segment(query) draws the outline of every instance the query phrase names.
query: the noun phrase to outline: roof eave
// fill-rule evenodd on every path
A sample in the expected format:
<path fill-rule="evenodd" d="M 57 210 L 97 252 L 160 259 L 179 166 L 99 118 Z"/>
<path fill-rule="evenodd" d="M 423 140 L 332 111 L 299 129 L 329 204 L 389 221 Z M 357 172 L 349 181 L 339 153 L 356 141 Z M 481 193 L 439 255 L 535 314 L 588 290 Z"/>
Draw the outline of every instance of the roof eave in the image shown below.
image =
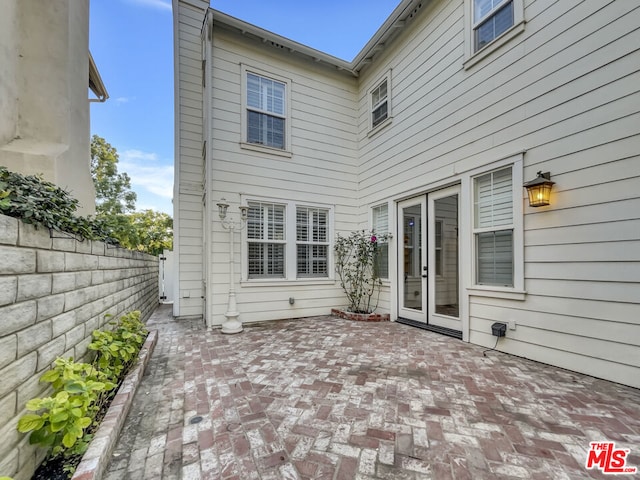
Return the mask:
<path fill-rule="evenodd" d="M 219 23 L 226 25 L 245 35 L 250 35 L 261 39 L 263 43 L 271 42 L 286 49 L 292 53 L 298 53 L 320 62 L 348 72 L 357 78 L 362 69 L 373 61 L 374 57 L 386 48 L 393 39 L 411 20 L 424 5 L 428 4 L 431 0 L 402 0 L 383 24 L 355 58 L 350 62 L 338 58 L 323 52 L 294 41 L 236 18 L 215 9 L 210 9 L 213 13 L 214 24 Z"/>
<path fill-rule="evenodd" d="M 250 35 L 259 38 L 263 43 L 272 42 L 292 53 L 297 53 L 308 57 L 314 61 L 326 64 L 345 71 L 357 77 L 357 73 L 353 69 L 351 63 L 310 47 L 274 33 L 238 19 L 215 9 L 210 9 L 213 13 L 213 20 L 214 24 L 223 24 L 240 32 L 244 35 Z"/>
<path fill-rule="evenodd" d="M 108 93 L 99 72 L 91 53 L 89 51 L 89 87 L 94 94 L 96 95 L 97 99 L 90 99 L 90 101 L 94 101 L 105 102 L 109 97 Z"/>
<path fill-rule="evenodd" d="M 428 0 L 402 0 L 401 2 L 358 54 L 351 63 L 351 68 L 356 72 L 360 72 L 362 68 L 371 63 L 376 55 L 387 47 L 390 40 L 398 34 L 407 24 L 407 19 L 417 12 L 417 8 L 421 8 L 423 3 L 428 3 Z"/>

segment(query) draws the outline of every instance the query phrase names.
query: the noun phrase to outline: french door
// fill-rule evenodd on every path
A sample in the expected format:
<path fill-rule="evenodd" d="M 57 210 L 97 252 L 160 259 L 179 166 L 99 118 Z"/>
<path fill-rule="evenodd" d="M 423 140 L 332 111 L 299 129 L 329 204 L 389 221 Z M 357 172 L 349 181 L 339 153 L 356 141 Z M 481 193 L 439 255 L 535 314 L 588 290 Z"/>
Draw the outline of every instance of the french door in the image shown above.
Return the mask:
<path fill-rule="evenodd" d="M 441 327 L 461 331 L 460 310 L 460 263 L 459 258 L 460 204 L 460 186 L 456 185 L 404 201 L 398 204 L 398 236 L 399 240 L 398 263 L 399 272 L 398 279 L 398 316 L 404 318 L 436 327 Z"/>

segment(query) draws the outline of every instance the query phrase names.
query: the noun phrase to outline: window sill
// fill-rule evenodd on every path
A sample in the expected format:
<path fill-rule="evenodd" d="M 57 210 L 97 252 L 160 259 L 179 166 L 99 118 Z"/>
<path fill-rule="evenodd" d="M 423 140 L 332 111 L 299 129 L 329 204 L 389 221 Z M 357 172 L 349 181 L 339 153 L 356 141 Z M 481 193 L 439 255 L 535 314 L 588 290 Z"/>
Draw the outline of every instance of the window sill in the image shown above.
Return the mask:
<path fill-rule="evenodd" d="M 523 301 L 526 299 L 527 292 L 523 290 L 518 290 L 513 288 L 503 287 L 495 287 L 475 286 L 466 289 L 470 296 L 478 296 Z"/>
<path fill-rule="evenodd" d="M 463 64 L 463 68 L 466 70 L 470 68 L 477 63 L 484 59 L 503 45 L 524 31 L 526 22 L 522 19 L 519 23 L 511 27 L 511 28 L 495 39 L 490 43 L 470 56 Z"/>
<path fill-rule="evenodd" d="M 240 142 L 240 148 L 268 154 L 280 156 L 290 158 L 293 156 L 292 152 L 275 148 L 244 142 Z"/>
<path fill-rule="evenodd" d="M 372 129 L 367 133 L 367 137 L 370 138 L 376 135 L 377 133 L 385 128 L 392 123 L 393 117 L 388 117 L 385 121 L 381 123 Z"/>
<path fill-rule="evenodd" d="M 256 279 L 242 280 L 240 283 L 241 287 L 266 287 L 289 286 L 302 286 L 325 285 L 335 285 L 335 279 L 325 278 L 319 278 L 315 279 L 307 278 L 302 279 L 289 280 L 283 279 Z"/>

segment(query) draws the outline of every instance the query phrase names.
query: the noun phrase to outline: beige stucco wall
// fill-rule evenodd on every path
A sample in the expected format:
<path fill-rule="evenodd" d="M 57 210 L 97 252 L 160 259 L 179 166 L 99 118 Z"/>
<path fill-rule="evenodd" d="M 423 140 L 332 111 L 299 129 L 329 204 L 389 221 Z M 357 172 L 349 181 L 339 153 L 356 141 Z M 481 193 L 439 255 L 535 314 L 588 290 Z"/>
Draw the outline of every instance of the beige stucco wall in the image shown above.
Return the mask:
<path fill-rule="evenodd" d="M 58 0 L 54 2 L 31 0 L 4 0 L 0 20 L 0 126 L 0 164 L 23 174 L 42 174 L 44 178 L 70 191 L 80 202 L 80 213 L 87 214 L 94 212 L 95 194 L 90 174 L 90 146 L 88 83 L 88 46 L 89 0 Z"/>

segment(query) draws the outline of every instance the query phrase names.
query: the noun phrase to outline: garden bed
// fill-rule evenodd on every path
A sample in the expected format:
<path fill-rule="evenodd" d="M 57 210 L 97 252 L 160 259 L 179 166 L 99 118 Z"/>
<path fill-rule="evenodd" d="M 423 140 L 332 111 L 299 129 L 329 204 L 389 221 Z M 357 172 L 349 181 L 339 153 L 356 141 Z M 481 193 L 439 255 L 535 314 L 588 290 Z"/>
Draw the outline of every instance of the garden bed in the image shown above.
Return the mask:
<path fill-rule="evenodd" d="M 79 480 L 100 480 L 108 464 L 114 447 L 130 408 L 136 391 L 138 387 L 157 341 L 158 331 L 150 331 L 139 351 L 135 363 L 119 384 L 117 391 L 112 396 L 108 403 L 98 414 L 100 424 L 95 431 L 87 449 L 84 455 L 73 456 L 65 458 L 61 455 L 45 462 L 34 473 L 33 480 L 69 480 L 68 468 L 76 466 L 72 479 Z"/>
<path fill-rule="evenodd" d="M 369 322 L 375 322 L 390 321 L 390 315 L 388 314 L 369 313 L 367 314 L 350 312 L 338 309 L 332 309 L 331 314 L 340 318 L 356 321 Z"/>
<path fill-rule="evenodd" d="M 107 466 L 119 435 L 132 404 L 134 396 L 143 376 L 145 370 L 157 341 L 158 335 L 157 330 L 152 330 L 148 335 L 138 354 L 138 361 L 124 379 L 110 405 L 107 412 L 74 474 L 71 480 L 100 480 Z"/>

